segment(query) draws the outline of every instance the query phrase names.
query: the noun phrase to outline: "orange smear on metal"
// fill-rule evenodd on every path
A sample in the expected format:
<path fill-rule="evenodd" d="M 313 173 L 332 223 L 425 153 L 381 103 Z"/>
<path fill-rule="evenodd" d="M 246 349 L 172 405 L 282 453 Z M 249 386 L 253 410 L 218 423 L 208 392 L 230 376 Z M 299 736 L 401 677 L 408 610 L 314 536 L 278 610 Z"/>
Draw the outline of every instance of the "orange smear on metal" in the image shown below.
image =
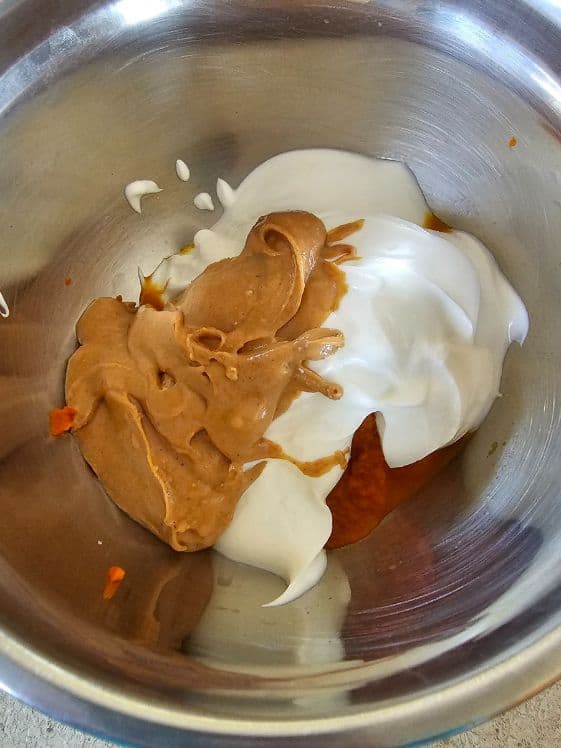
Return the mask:
<path fill-rule="evenodd" d="M 191 251 L 195 249 L 195 243 L 191 243 L 186 245 L 179 250 L 179 254 L 181 255 L 185 255 L 191 252 Z"/>
<path fill-rule="evenodd" d="M 452 445 L 445 447 L 410 465 L 398 468 L 390 468 L 385 461 L 374 414 L 370 414 L 363 422 L 355 434 L 352 442 L 350 462 L 344 474 L 327 499 L 333 518 L 332 533 L 326 545 L 328 549 L 338 548 L 359 541 L 365 537 L 398 505 L 415 494 L 435 477 L 461 450 L 468 437 L 464 437 Z"/>
<path fill-rule="evenodd" d="M 440 219 L 440 218 L 431 212 L 427 212 L 425 215 L 422 226 L 423 228 L 441 232 L 444 233 L 449 233 L 453 231 L 453 228 Z"/>
<path fill-rule="evenodd" d="M 122 567 L 116 566 L 112 566 L 108 569 L 105 587 L 103 593 L 103 599 L 108 600 L 114 596 L 125 577 L 126 572 Z"/>
<path fill-rule="evenodd" d="M 509 148 L 513 148 L 517 146 L 517 141 L 516 137 L 512 136 L 508 142 L 508 146 Z"/>
<path fill-rule="evenodd" d="M 149 305 L 158 311 L 163 310 L 165 305 L 163 295 L 166 287 L 156 283 L 152 280 L 152 275 L 143 278 L 139 302 L 140 305 Z"/>
<path fill-rule="evenodd" d="M 73 408 L 69 406 L 64 406 L 66 407 L 53 409 L 49 414 L 50 434 L 55 437 L 59 436 L 68 431 L 72 428 L 77 411 Z"/>
<path fill-rule="evenodd" d="M 70 286 L 72 283 L 72 278 L 70 277 L 66 277 L 64 280 L 64 285 L 66 286 Z"/>

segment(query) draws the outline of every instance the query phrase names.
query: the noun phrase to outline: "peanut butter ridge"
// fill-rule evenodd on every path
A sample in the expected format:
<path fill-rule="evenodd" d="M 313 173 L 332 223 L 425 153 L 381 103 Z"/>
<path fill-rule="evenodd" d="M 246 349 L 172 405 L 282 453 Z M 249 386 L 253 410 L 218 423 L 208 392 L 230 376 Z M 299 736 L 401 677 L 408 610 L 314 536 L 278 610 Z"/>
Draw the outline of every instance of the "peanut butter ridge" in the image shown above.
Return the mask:
<path fill-rule="evenodd" d="M 73 429 L 83 454 L 117 505 L 176 550 L 195 551 L 212 545 L 228 525 L 241 495 L 263 470 L 265 462 L 245 466 L 265 456 L 281 456 L 263 438 L 273 418 L 284 410 L 301 391 L 316 391 L 335 399 L 343 394 L 337 384 L 326 381 L 309 369 L 306 362 L 325 358 L 340 349 L 344 342 L 341 332 L 321 327 L 346 290 L 343 273 L 334 264 L 350 254 L 347 245 L 335 251 L 322 222 L 312 214 L 297 211 L 271 214 L 259 220 L 251 230 L 240 256 L 212 264 L 182 292 L 160 309 L 144 303 L 140 307 L 111 298 L 96 299 L 86 310 L 76 326 L 80 346 L 69 361 L 66 380 L 66 403 L 76 411 Z M 325 470 L 332 466 L 334 460 L 325 459 Z"/>

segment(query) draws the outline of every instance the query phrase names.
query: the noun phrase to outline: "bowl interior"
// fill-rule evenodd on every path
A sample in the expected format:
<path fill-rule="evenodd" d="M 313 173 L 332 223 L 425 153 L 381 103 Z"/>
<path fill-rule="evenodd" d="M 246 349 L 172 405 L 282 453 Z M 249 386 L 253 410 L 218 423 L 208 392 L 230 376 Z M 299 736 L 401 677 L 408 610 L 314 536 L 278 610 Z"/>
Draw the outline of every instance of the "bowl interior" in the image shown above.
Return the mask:
<path fill-rule="evenodd" d="M 112 702 L 117 710 L 176 727 L 194 727 L 229 731 L 290 730 L 290 724 L 370 716 L 459 684 L 519 652 L 559 623 L 561 556 L 559 382 L 561 367 L 561 234 L 559 109 L 561 90 L 550 65 L 558 31 L 523 3 L 511 3 L 498 24 L 493 14 L 503 4 L 490 2 L 485 10 L 456 3 L 265 3 L 258 12 L 252 3 L 120 2 L 60 6 L 53 25 L 19 37 L 26 49 L 7 48 L 1 60 L 0 285 L 12 314 L 0 323 L 0 589 L 4 655 L 34 657 L 43 678 L 100 705 Z M 330 555 L 328 572 L 320 586 L 283 610 L 259 607 L 283 588 L 273 576 L 232 563 L 210 552 L 178 556 L 112 506 L 71 440 L 48 437 L 48 410 L 62 403 L 65 362 L 75 346 L 74 324 L 87 303 L 98 294 L 138 298 L 137 265 L 147 272 L 217 218 L 194 209 L 191 198 L 223 177 L 234 185 L 257 164 L 282 150 L 329 145 L 407 162 L 435 213 L 483 239 L 528 307 L 532 327 L 526 345 L 507 354 L 501 397 L 461 457 L 423 493 L 391 514 L 368 540 Z M 477 707 L 428 720 L 393 721 L 386 742 L 423 737 L 484 713 Z M 122 196 L 124 184 L 138 178 L 155 179 L 165 191 L 145 202 L 141 218 L 132 212 Z M 101 597 L 107 567 L 114 563 L 127 569 L 126 582 L 109 605 Z M 193 173 L 187 185 L 176 180 L 173 162 L 181 156 Z M 11 11 L 14 28 L 33 3 L 21 2 Z M 536 678 L 518 686 L 517 696 L 538 685 Z"/>

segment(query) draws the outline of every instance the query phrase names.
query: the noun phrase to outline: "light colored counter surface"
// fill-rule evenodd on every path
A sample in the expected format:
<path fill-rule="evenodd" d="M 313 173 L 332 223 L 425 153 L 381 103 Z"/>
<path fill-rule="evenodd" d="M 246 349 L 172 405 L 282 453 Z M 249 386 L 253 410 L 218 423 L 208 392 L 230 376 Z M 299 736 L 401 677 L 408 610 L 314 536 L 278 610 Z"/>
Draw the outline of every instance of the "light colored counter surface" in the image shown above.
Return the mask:
<path fill-rule="evenodd" d="M 435 744 L 434 748 L 544 748 L 561 747 L 561 682 L 545 692 L 506 714 L 468 733 L 462 734 Z M 18 702 L 9 696 L 0 693 L 0 746 L 7 748 L 20 748 L 24 746 L 33 746 L 55 748 L 113 748 L 112 744 L 85 735 L 71 728 L 62 725 Z"/>

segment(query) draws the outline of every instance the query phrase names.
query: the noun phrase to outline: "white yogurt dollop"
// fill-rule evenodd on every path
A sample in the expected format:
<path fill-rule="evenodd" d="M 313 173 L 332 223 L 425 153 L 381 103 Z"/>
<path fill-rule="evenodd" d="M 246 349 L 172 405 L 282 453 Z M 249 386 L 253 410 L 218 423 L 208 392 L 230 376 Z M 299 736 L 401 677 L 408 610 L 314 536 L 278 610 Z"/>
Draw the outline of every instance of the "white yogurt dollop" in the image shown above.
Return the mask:
<path fill-rule="evenodd" d="M 190 170 L 187 164 L 181 159 L 177 159 L 175 165 L 176 169 L 176 173 L 179 179 L 185 182 L 189 181 L 190 177 Z"/>
<path fill-rule="evenodd" d="M 201 192 L 196 195 L 193 201 L 195 206 L 200 210 L 214 211 L 214 206 L 213 201 L 211 195 L 207 192 Z"/>
<path fill-rule="evenodd" d="M 238 254 L 252 225 L 260 216 L 278 210 L 305 209 L 321 217 L 328 229 L 363 217 L 364 227 L 348 239 L 356 248 L 359 259 L 343 264 L 349 290 L 325 325 L 343 331 L 346 345 L 335 355 L 312 365 L 320 374 L 344 387 L 343 398 L 334 402 L 317 393 L 303 393 L 269 429 L 266 436 L 281 445 L 285 452 L 301 460 L 312 460 L 349 447 L 353 434 L 366 416 L 376 411 L 385 459 L 393 467 L 411 464 L 478 427 L 498 395 L 504 355 L 511 341 L 523 342 L 529 326 L 525 307 L 486 248 L 477 239 L 460 231 L 444 234 L 419 228 L 428 209 L 416 180 L 405 165 L 334 150 L 316 149 L 280 154 L 256 168 L 226 200 L 224 214 L 212 229 L 199 231 L 195 237 L 196 251 L 164 260 L 152 277 L 173 296 L 212 262 Z M 215 547 L 231 559 L 268 570 L 288 581 L 287 590 L 270 604 L 283 604 L 297 597 L 317 582 L 326 566 L 323 547 L 331 532 L 331 516 L 324 500 L 343 472 L 339 467 L 318 478 L 307 477 L 287 461 L 270 459 L 262 474 L 241 497 L 232 522 Z"/>
<path fill-rule="evenodd" d="M 132 209 L 141 215 L 141 198 L 146 195 L 158 193 L 162 191 L 157 184 L 157 183 L 151 180 L 136 180 L 126 185 L 124 192 L 127 200 Z"/>

